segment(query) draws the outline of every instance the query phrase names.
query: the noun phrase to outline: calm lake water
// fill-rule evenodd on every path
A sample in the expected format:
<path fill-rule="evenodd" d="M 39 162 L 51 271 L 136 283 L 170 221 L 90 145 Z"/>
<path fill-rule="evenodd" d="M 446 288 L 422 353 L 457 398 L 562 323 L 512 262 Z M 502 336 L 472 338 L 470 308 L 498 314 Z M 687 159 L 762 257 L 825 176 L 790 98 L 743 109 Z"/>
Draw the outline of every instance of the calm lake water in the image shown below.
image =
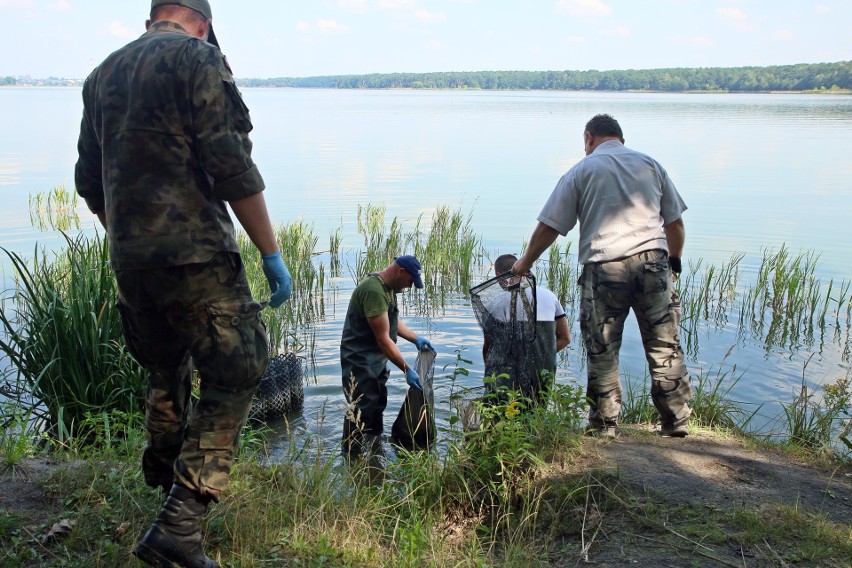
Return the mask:
<path fill-rule="evenodd" d="M 689 207 L 684 217 L 688 237 L 684 258 L 719 264 L 742 252 L 741 287 L 754 279 L 765 248 L 776 250 L 784 244 L 795 254 L 811 250 L 821 255 L 817 274 L 825 285 L 852 277 L 848 248 L 852 240 L 852 97 L 795 95 L 698 95 L 613 93 L 295 90 L 246 89 L 242 92 L 254 118 L 254 157 L 267 183 L 266 199 L 275 222 L 288 223 L 300 218 L 316 226 L 321 248 L 328 234 L 342 226 L 344 250 L 356 250 L 361 244 L 356 222 L 358 204 L 386 204 L 388 220 L 397 217 L 411 230 L 419 214 L 426 220 L 442 204 L 469 214 L 492 259 L 502 252 L 519 252 L 535 224 L 537 214 L 559 177 L 583 156 L 582 129 L 593 114 L 607 111 L 622 123 L 627 145 L 656 157 L 668 171 Z M 0 243 L 6 248 L 30 257 L 36 243 L 51 249 L 63 243 L 60 234 L 32 229 L 27 198 L 61 184 L 71 189 L 81 108 L 79 89 L 0 88 L 0 190 L 4 202 L 0 214 Z M 850 375 L 848 321 L 842 313 L 840 338 L 767 348 L 762 337 L 739 333 L 733 324 L 702 326 L 699 350 L 691 355 L 690 368 L 696 374 L 741 376 L 733 395 L 746 404 L 769 403 L 760 411 L 763 430 L 777 429 L 778 402 L 790 402 L 804 375 L 811 384 L 825 384 Z M 338 346 L 343 317 L 353 283 L 344 258 L 343 275 L 333 283 L 337 291 L 325 319 L 309 330 L 316 341 L 315 363 L 311 368 L 303 414 L 291 418 L 291 427 L 336 442 L 342 417 Z M 458 349 L 473 362 L 466 387 L 482 383 L 481 336 L 465 294 L 452 294 L 439 317 L 420 316 L 408 294 L 400 301 L 410 327 L 428 336 L 439 351 L 435 374 L 439 398 Z M 622 353 L 623 374 L 640 381 L 645 371 L 638 333 L 631 318 Z M 586 381 L 576 321 L 571 345 L 560 365 L 558 381 Z M 406 389 L 402 374 L 393 372 L 386 421 L 388 431 Z M 93 231 L 95 219 L 81 206 L 81 219 L 85 231 Z M 450 410 L 443 401 L 438 408 L 439 419 L 445 424 Z M 8 260 L 3 257 L 4 281 L 9 287 Z M 403 350 L 413 359 L 415 349 L 403 341 Z M 576 242 L 576 229 L 566 239 Z"/>

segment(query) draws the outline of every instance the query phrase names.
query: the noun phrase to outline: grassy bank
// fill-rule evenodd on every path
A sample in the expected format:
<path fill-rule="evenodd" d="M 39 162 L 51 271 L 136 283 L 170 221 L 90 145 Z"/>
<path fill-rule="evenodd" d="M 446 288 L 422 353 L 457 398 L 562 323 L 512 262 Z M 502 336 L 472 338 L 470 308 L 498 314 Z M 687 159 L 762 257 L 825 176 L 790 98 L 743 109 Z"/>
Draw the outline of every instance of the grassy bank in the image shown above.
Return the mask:
<path fill-rule="evenodd" d="M 516 400 L 486 411 L 486 426 L 474 433 L 444 432 L 449 442 L 436 453 L 399 453 L 395 459 L 378 458 L 348 464 L 320 440 L 304 440 L 267 464 L 263 430 L 246 431 L 231 484 L 222 501 L 212 507 L 204 525 L 208 552 L 225 566 L 531 566 L 570 565 L 601 557 L 612 541 L 628 538 L 633 542 L 630 554 L 649 565 L 732 566 L 782 566 L 786 563 L 813 566 L 840 566 L 852 556 L 852 526 L 805 507 L 776 502 L 713 502 L 681 494 L 676 500 L 628 486 L 624 470 L 604 466 L 598 455 L 610 444 L 646 443 L 654 434 L 625 427 L 621 440 L 611 443 L 583 436 L 580 426 L 584 404 L 581 392 L 558 388 L 549 409 L 519 413 Z M 48 445 L 52 465 L 37 482 L 44 494 L 0 511 L 0 565 L 9 566 L 119 566 L 134 562 L 129 550 L 155 516 L 163 498 L 143 484 L 138 461 L 144 443 L 137 419 L 119 416 L 99 421 L 100 445 Z M 45 447 L 17 433 L 3 438 L 3 487 L 36 475 L 33 458 L 45 457 Z M 796 461 L 807 455 L 818 468 L 831 467 L 839 478 L 852 473 L 848 463 L 828 462 L 823 455 L 798 451 Z M 694 424 L 683 449 L 709 435 Z M 749 554 L 742 562 L 731 549 Z M 317 451 L 305 451 L 310 442 L 319 447 Z M 843 508 L 844 494 L 834 496 Z"/>

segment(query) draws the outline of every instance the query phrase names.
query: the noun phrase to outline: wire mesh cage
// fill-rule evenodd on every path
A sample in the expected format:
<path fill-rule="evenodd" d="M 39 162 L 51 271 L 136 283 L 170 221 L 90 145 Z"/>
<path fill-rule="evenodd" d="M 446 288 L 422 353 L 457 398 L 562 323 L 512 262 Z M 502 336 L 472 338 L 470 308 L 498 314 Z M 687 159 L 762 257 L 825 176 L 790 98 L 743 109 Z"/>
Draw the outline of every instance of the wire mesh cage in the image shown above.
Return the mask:
<path fill-rule="evenodd" d="M 249 418 L 253 420 L 264 421 L 281 417 L 302 408 L 304 401 L 303 366 L 302 359 L 292 353 L 285 353 L 271 358 L 251 403 Z"/>

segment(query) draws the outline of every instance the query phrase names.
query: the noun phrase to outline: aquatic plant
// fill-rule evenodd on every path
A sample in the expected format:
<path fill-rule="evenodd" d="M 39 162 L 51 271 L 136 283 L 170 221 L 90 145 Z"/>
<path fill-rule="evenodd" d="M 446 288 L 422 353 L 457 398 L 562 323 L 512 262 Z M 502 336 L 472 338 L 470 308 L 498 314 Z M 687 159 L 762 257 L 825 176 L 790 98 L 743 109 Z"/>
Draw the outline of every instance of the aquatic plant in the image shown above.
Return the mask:
<path fill-rule="evenodd" d="M 42 231 L 52 230 L 67 231 L 80 229 L 80 223 L 77 211 L 79 198 L 75 191 L 68 191 L 64 185 L 59 185 L 48 191 L 29 196 L 29 212 L 31 225 L 35 228 Z"/>
<path fill-rule="evenodd" d="M 448 286 L 455 290 L 469 288 L 473 269 L 482 256 L 481 238 L 471 228 L 471 212 L 466 217 L 458 210 L 452 211 L 446 206 L 437 208 L 432 216 L 428 234 L 424 243 L 416 248 L 424 268 L 424 276 L 431 286 Z"/>
<path fill-rule="evenodd" d="M 276 237 L 284 259 L 293 280 L 293 291 L 289 300 L 276 310 L 263 310 L 262 315 L 270 341 L 270 355 L 277 355 L 282 347 L 286 346 L 286 338 L 296 332 L 324 318 L 327 298 L 326 279 L 326 269 L 324 264 L 314 262 L 315 257 L 319 254 L 316 250 L 319 239 L 312 226 L 300 219 L 290 224 L 275 227 Z M 260 256 L 245 233 L 239 232 L 238 237 L 247 277 L 254 297 L 262 301 L 267 300 L 270 293 L 268 283 L 262 269 L 262 262 Z"/>
<path fill-rule="evenodd" d="M 852 431 L 852 381 L 848 377 L 844 377 L 822 387 L 823 392 L 822 397 L 818 397 L 814 388 L 808 385 L 804 377 L 810 357 L 803 367 L 802 382 L 792 402 L 782 404 L 786 421 L 786 430 L 788 434 L 788 444 L 811 450 L 845 451 L 846 455 L 852 455 L 848 437 Z"/>
<path fill-rule="evenodd" d="M 549 249 L 549 256 L 546 273 L 546 287 L 555 294 L 563 306 L 572 306 L 576 303 L 578 295 L 576 283 L 579 276 L 576 264 L 572 259 L 571 251 L 572 241 L 567 241 L 562 248 L 555 242 Z"/>
<path fill-rule="evenodd" d="M 107 241 L 97 236 L 93 240 L 81 235 L 73 238 L 66 236 L 67 247 L 50 260 L 45 253 L 37 254 L 29 265 L 18 254 L 2 249 L 12 262 L 16 275 L 17 286 L 3 298 L 0 310 L 0 349 L 17 371 L 15 395 L 54 437 L 70 436 L 88 413 L 114 409 L 130 412 L 141 412 L 145 383 L 143 371 L 124 346 L 119 314 L 115 304 L 116 283 L 109 266 Z"/>
<path fill-rule="evenodd" d="M 841 316 L 844 308 L 849 306 L 849 281 L 845 280 L 840 283 L 836 296 L 832 296 L 835 282 L 830 280 L 824 295 L 822 284 L 815 274 L 819 255 L 810 250 L 793 256 L 784 244 L 777 250 L 765 249 L 756 282 L 744 296 L 741 310 L 740 327 L 751 332 L 755 335 L 764 339 L 764 345 L 767 350 L 775 346 L 796 350 L 803 337 L 813 342 L 815 338 L 815 330 L 819 330 L 820 344 L 824 339 L 826 330 L 829 325 L 828 316 L 832 305 L 835 318 L 833 325 L 836 334 L 841 332 Z"/>

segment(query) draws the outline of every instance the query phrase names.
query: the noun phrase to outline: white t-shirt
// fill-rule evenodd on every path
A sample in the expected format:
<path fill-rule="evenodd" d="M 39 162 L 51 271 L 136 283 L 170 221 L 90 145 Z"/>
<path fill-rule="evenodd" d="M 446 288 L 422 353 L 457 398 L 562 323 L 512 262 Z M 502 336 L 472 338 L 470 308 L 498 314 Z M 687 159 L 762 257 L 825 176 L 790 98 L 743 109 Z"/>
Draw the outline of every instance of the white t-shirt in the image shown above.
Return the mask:
<path fill-rule="evenodd" d="M 565 311 L 555 294 L 546 288 L 536 286 L 536 321 L 541 322 L 552 321 L 565 316 Z M 486 307 L 489 313 L 499 321 L 506 322 L 510 321 L 511 298 L 513 294 L 509 291 L 504 291 L 496 295 Z M 526 321 L 526 312 L 524 305 L 531 305 L 532 295 L 532 288 L 526 288 L 525 293 L 529 302 L 524 302 L 522 297 L 518 294 L 516 302 L 516 319 L 520 321 Z"/>
<path fill-rule="evenodd" d="M 580 220 L 579 263 L 584 264 L 616 260 L 654 249 L 668 250 L 663 226 L 679 219 L 687 207 L 663 167 L 651 157 L 625 147 L 619 141 L 611 140 L 599 145 L 594 152 L 576 164 L 561 178 L 541 211 L 538 220 L 565 236 Z"/>

